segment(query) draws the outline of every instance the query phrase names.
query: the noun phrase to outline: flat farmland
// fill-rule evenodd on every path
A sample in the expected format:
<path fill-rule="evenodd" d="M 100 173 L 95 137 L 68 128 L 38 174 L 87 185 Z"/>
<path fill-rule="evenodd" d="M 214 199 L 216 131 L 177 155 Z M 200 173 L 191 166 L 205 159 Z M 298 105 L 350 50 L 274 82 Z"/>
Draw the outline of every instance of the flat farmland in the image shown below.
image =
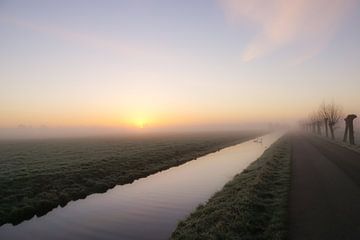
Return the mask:
<path fill-rule="evenodd" d="M 34 140 L 22 140 L 0 141 L 0 225 L 7 223 L 17 224 L 24 220 L 32 218 L 34 215 L 41 216 L 58 206 L 65 206 L 69 201 L 84 198 L 89 194 L 104 192 L 116 185 L 130 183 L 137 179 L 180 164 L 198 157 L 261 135 L 260 132 L 226 132 L 220 133 L 162 134 L 136 135 L 123 137 Z"/>

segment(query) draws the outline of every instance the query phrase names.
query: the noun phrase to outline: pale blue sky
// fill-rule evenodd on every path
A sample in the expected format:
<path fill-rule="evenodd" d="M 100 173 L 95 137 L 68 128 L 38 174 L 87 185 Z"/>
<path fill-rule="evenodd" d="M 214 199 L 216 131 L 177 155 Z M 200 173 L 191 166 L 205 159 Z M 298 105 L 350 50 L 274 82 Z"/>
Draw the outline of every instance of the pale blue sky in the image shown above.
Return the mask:
<path fill-rule="evenodd" d="M 360 17 L 359 4 L 355 1 L 294 0 L 292 5 L 281 0 L 266 1 L 269 6 L 263 7 L 260 0 L 249 1 L 220 0 L 178 1 L 165 0 L 93 1 L 12 1 L 0 0 L 0 122 L 0 127 L 13 127 L 20 124 L 58 126 L 119 126 L 144 123 L 150 126 L 164 126 L 208 123 L 223 124 L 254 121 L 259 118 L 269 121 L 290 121 L 305 116 L 323 101 L 335 101 L 342 105 L 345 111 L 360 112 L 360 46 Z"/>

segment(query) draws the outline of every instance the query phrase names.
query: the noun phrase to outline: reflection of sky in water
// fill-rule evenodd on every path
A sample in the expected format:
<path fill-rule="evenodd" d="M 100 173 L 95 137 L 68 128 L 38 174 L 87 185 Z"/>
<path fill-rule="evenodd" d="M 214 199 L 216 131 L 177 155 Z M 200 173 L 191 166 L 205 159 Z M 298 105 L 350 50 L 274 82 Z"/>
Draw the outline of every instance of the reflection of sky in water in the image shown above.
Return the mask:
<path fill-rule="evenodd" d="M 199 158 L 198 159 L 136 181 L 134 183 L 118 186 L 103 194 L 92 194 L 85 199 L 69 203 L 65 208 L 58 208 L 40 218 L 34 218 L 17 226 L 5 225 L 0 228 L 0 239 L 81 239 L 167 239 L 175 228 L 178 221 L 184 218 L 200 204 L 206 201 L 215 192 L 221 189 L 225 183 L 259 157 L 267 147 L 280 137 L 281 133 L 274 133 L 263 137 L 263 143 L 257 143 L 252 140 Z"/>

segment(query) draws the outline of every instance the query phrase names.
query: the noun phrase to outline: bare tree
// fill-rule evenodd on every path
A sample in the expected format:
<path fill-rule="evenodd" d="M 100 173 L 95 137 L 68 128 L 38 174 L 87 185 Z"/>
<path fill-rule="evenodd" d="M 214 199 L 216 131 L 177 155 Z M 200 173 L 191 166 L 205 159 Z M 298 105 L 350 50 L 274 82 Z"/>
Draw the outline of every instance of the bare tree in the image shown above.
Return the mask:
<path fill-rule="evenodd" d="M 316 131 L 316 122 L 317 120 L 316 115 L 315 113 L 311 113 L 309 116 L 309 125 L 310 123 L 312 133 L 314 133 L 315 135 Z"/>
<path fill-rule="evenodd" d="M 324 123 L 325 129 L 325 134 L 327 138 L 329 136 L 328 131 L 328 117 L 326 109 L 326 104 L 324 103 L 323 102 L 320 106 L 318 111 L 319 115 L 319 116 Z"/>
<path fill-rule="evenodd" d="M 321 115 L 317 112 L 315 116 L 316 120 L 317 132 L 318 135 L 321 135 L 321 131 L 322 119 Z"/>
<path fill-rule="evenodd" d="M 323 106 L 321 108 L 321 114 L 323 118 L 328 120 L 327 121 L 330 131 L 331 135 L 331 137 L 333 140 L 335 139 L 334 132 L 336 124 L 338 123 L 343 114 L 342 111 L 342 107 L 337 105 L 333 103 L 329 104 L 323 104 Z"/>
<path fill-rule="evenodd" d="M 312 127 L 312 132 L 314 133 L 318 133 L 316 134 L 321 135 L 321 126 L 322 118 L 318 112 L 312 112 L 314 113 L 310 114 L 309 119 L 310 122 Z"/>

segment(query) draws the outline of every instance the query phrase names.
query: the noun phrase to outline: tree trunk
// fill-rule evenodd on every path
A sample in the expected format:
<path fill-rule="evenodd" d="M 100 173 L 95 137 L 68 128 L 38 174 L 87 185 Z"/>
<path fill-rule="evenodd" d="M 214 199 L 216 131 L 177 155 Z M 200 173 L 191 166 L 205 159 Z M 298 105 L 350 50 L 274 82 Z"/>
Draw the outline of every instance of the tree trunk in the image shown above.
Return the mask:
<path fill-rule="evenodd" d="M 328 119 L 326 118 L 324 119 L 325 129 L 326 137 L 328 138 L 329 137 L 328 134 Z"/>
<path fill-rule="evenodd" d="M 348 119 L 345 119 L 345 130 L 343 140 L 343 142 L 347 142 L 347 139 L 349 127 L 349 123 Z"/>
<path fill-rule="evenodd" d="M 317 134 L 320 135 L 321 135 L 321 122 L 319 121 L 318 120 L 316 124 L 317 126 Z"/>
<path fill-rule="evenodd" d="M 334 140 L 335 140 L 334 132 L 333 125 L 329 125 L 331 135 L 331 139 Z"/>
<path fill-rule="evenodd" d="M 351 145 L 355 145 L 354 131 L 353 126 L 353 122 L 351 122 L 353 121 L 349 122 L 349 141 Z"/>
<path fill-rule="evenodd" d="M 354 114 L 351 114 L 347 116 L 345 120 L 346 120 L 347 128 L 347 129 L 349 133 L 349 140 L 351 145 L 354 145 L 355 143 L 354 135 L 354 131 L 353 122 L 355 118 L 356 118 L 358 117 Z"/>

